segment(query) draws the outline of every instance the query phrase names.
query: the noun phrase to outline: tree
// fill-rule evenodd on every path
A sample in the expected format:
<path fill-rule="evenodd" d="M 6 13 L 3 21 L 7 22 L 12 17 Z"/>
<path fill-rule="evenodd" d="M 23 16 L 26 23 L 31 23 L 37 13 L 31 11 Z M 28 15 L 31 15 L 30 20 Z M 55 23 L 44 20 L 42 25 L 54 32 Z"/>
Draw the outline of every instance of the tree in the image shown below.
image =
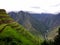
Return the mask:
<path fill-rule="evenodd" d="M 40 45 L 49 45 L 47 41 L 45 39 L 44 42 Z"/>

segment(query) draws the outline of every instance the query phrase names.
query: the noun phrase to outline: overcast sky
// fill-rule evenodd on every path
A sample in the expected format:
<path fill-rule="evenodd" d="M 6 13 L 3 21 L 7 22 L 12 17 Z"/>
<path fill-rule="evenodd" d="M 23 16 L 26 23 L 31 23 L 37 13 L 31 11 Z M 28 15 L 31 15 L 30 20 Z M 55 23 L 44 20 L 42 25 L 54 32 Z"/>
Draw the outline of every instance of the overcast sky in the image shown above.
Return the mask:
<path fill-rule="evenodd" d="M 55 13 L 60 12 L 60 0 L 0 0 L 0 9 L 6 9 L 8 11 L 19 11 L 20 10 L 29 11 L 41 13 L 42 12 L 51 13 Z"/>

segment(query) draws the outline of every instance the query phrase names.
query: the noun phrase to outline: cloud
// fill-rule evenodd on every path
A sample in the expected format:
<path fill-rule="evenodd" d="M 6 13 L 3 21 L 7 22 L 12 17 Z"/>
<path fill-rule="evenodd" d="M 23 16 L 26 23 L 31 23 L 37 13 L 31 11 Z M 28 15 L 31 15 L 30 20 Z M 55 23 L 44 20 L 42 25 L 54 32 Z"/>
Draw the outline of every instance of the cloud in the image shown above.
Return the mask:
<path fill-rule="evenodd" d="M 55 7 L 52 7 L 52 6 L 60 3 L 60 0 L 0 0 L 0 8 L 3 8 L 7 10 L 8 11 L 13 11 L 11 10 L 16 11 L 23 10 L 27 11 L 40 12 L 47 12 L 54 13 L 59 10 L 60 7 L 59 6 Z M 58 8 L 58 9 L 57 10 L 57 8 Z"/>
<path fill-rule="evenodd" d="M 56 7 L 60 6 L 60 2 L 59 4 L 52 5 L 51 7 Z"/>
<path fill-rule="evenodd" d="M 40 9 L 40 7 L 32 7 L 30 8 Z"/>

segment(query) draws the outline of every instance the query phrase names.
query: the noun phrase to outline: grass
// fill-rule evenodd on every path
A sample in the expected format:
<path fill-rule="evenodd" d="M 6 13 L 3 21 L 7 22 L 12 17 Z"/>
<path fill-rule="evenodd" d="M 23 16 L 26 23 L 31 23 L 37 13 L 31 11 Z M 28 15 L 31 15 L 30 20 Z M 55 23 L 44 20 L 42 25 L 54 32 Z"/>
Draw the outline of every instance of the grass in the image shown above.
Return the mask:
<path fill-rule="evenodd" d="M 37 37 L 24 28 L 23 26 L 16 22 L 10 22 L 11 23 L 8 22 L 6 23 L 4 23 L 0 24 L 0 40 L 0 45 L 41 45 L 42 41 L 43 43 L 43 38 L 41 37 Z M 14 20 L 8 16 L 8 15 L 3 13 L 4 14 L 0 13 L 0 16 L 7 16 L 9 17 L 4 18 L 0 18 L 0 21 L 4 21 L 3 22 L 7 20 L 12 20 L 12 21 Z M 3 28 L 3 31 L 1 31 L 2 30 Z"/>
<path fill-rule="evenodd" d="M 2 37 L 3 39 L 7 37 L 12 37 L 14 40 L 19 40 L 16 42 L 21 41 L 22 43 L 18 43 L 18 44 L 22 44 L 22 45 L 37 45 L 38 43 L 41 43 L 43 41 L 41 40 L 42 38 L 41 39 L 40 38 L 39 39 L 31 34 L 29 31 L 27 31 L 26 29 L 19 24 L 15 22 L 14 23 L 2 24 L 0 25 L 0 31 L 3 27 L 6 26 L 5 29 L 3 30 L 3 32 L 0 33 L 0 40 Z M 12 28 L 12 26 L 15 26 L 18 25 L 17 29 L 16 27 Z M 18 29 L 18 27 L 20 27 L 20 29 L 19 30 L 15 30 Z M 8 25 L 7 27 L 6 25 Z M 39 42 L 39 41 L 41 41 Z M 14 23 L 15 23 L 15 24 Z M 4 42 L 3 42 L 4 43 Z"/>
<path fill-rule="evenodd" d="M 24 44 L 28 44 L 32 45 L 33 43 L 24 36 L 16 31 L 17 30 L 13 29 L 9 26 L 7 26 L 4 30 L 4 31 L 0 33 L 0 38 L 11 37 L 15 38 L 14 39 L 22 41 Z"/>

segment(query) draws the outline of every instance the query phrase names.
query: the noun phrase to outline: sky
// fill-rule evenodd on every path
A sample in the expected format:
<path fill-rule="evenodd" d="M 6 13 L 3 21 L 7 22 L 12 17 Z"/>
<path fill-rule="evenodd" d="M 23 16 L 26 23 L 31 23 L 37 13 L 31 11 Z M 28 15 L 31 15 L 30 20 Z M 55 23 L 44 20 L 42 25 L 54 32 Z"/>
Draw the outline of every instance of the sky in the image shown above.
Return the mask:
<path fill-rule="evenodd" d="M 56 13 L 60 12 L 60 0 L 0 0 L 0 9 L 5 9 L 7 11 L 20 11 L 20 10 L 33 12 L 40 13 L 44 12 L 45 13 Z"/>

